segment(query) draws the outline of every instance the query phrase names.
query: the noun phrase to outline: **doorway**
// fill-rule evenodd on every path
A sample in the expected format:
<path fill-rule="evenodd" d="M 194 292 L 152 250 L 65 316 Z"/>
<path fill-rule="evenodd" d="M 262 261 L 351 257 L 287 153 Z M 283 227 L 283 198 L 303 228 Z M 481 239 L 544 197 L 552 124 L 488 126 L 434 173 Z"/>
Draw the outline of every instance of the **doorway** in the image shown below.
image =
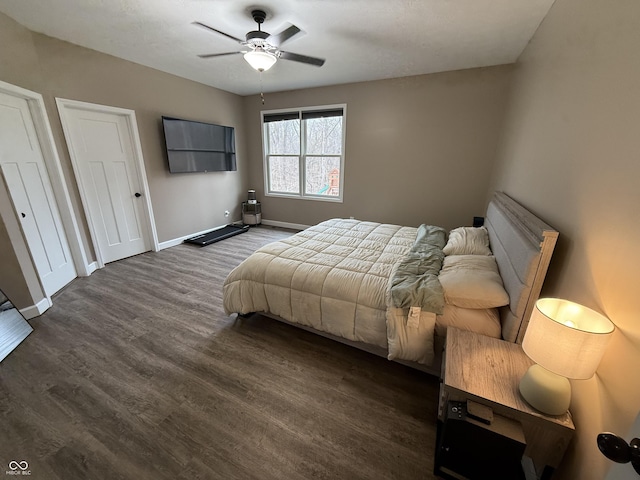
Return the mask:
<path fill-rule="evenodd" d="M 8 94 L 0 93 L 0 169 L 19 221 L 32 258 L 46 294 L 50 296 L 58 291 L 77 276 L 49 178 L 27 101 Z"/>
<path fill-rule="evenodd" d="M 65 136 L 97 258 L 98 268 L 107 263 L 151 250 L 159 250 L 135 114 L 132 110 L 57 98 L 56 100 Z"/>
<path fill-rule="evenodd" d="M 76 277 L 77 274 L 88 275 L 88 267 L 86 257 L 55 147 L 42 96 L 37 93 L 0 81 L 0 185 L 3 201 L 0 213 L 35 305 L 22 311 L 29 318 L 39 315 L 51 305 L 50 296 Z"/>

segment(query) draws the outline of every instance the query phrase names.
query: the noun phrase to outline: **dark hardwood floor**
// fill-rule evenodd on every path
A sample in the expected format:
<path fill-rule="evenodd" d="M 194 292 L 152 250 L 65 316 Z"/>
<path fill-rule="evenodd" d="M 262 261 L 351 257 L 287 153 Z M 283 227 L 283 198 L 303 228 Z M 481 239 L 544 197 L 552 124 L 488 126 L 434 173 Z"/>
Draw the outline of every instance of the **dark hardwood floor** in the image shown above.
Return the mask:
<path fill-rule="evenodd" d="M 31 323 L 35 331 L 0 364 L 0 475 L 13 463 L 27 461 L 33 479 L 331 479 L 432 479 L 438 385 L 437 378 L 259 315 L 246 319 L 224 316 L 221 298 L 222 283 L 228 272 L 261 245 L 288 236 L 291 232 L 258 226 L 243 234 L 203 248 L 184 244 L 155 253 L 148 253 L 113 263 L 85 278 L 78 278 L 54 297 L 54 306 Z"/>

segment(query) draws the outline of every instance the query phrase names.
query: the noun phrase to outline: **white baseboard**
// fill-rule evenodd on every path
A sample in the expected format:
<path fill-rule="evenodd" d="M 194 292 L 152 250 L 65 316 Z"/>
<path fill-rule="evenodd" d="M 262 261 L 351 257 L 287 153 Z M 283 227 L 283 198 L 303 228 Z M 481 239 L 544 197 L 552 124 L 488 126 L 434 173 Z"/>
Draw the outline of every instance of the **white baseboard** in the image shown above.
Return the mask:
<path fill-rule="evenodd" d="M 87 265 L 87 276 L 90 275 L 98 269 L 97 264 L 97 262 L 93 262 Z"/>
<path fill-rule="evenodd" d="M 185 240 L 183 239 L 189 238 L 192 236 L 190 235 L 188 236 L 163 242 L 159 242 L 158 247 L 158 251 L 175 246 L 180 244 Z"/>
<path fill-rule="evenodd" d="M 299 224 L 293 223 L 268 220 L 263 219 L 261 223 L 265 225 L 296 230 L 304 230 L 310 227 L 310 225 Z"/>
<path fill-rule="evenodd" d="M 227 224 L 216 227 L 210 228 L 202 231 L 189 234 L 175 239 L 162 242 L 158 243 L 158 251 L 168 248 L 181 244 L 184 240 L 206 233 L 223 228 L 229 224 L 238 223 L 236 222 L 231 222 Z"/>
<path fill-rule="evenodd" d="M 84 263 L 80 265 L 76 265 L 76 271 L 79 277 L 87 277 L 97 270 L 98 268 L 98 262 L 93 262 L 89 263 Z"/>
<path fill-rule="evenodd" d="M 34 305 L 20 309 L 20 313 L 28 320 L 36 317 L 40 315 L 46 311 L 46 310 L 52 306 L 52 303 L 49 297 L 45 297 Z"/>
<path fill-rule="evenodd" d="M 96 263 L 95 261 L 90 263 L 84 264 L 76 268 L 78 278 L 79 277 L 87 277 L 91 275 L 96 269 L 97 271 L 97 261 Z"/>

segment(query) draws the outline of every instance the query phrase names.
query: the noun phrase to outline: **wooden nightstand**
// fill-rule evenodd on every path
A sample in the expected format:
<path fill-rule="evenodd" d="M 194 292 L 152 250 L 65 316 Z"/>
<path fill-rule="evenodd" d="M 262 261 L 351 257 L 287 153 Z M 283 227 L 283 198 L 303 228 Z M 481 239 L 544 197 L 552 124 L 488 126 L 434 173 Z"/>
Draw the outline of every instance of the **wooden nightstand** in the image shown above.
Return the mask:
<path fill-rule="evenodd" d="M 523 463 L 528 479 L 532 474 L 539 478 L 549 478 L 562 459 L 575 430 L 571 416 L 569 412 L 561 416 L 549 416 L 541 413 L 529 406 L 520 395 L 518 385 L 521 378 L 533 362 L 524 353 L 520 345 L 449 327 L 447 333 L 445 352 L 443 363 L 438 415 L 439 427 L 446 421 L 449 402 L 465 402 L 470 401 L 490 408 L 497 420 L 520 424 L 526 444 Z M 483 423 L 475 422 L 476 426 Z"/>

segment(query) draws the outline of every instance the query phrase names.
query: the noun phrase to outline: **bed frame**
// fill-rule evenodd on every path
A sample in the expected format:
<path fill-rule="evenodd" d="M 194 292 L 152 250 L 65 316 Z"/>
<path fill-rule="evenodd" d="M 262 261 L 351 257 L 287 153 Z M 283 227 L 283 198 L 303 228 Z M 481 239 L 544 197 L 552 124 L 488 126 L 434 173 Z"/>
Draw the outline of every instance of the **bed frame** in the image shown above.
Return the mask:
<path fill-rule="evenodd" d="M 524 207 L 502 192 L 496 192 L 488 207 L 485 225 L 488 229 L 491 247 L 497 262 L 504 286 L 509 295 L 510 303 L 501 309 L 502 336 L 504 340 L 518 343 L 522 343 L 535 303 L 539 297 L 559 233 Z"/>
<path fill-rule="evenodd" d="M 509 293 L 510 304 L 500 309 L 503 340 L 521 344 L 535 303 L 539 297 L 558 236 L 558 232 L 503 192 L 496 192 L 488 205 L 484 224 L 488 231 L 492 250 L 495 256 L 505 289 Z M 388 353 L 386 349 L 359 342 L 352 341 L 301 325 L 289 322 L 277 316 L 260 312 L 263 315 L 380 356 L 387 357 Z M 436 359 L 430 367 L 400 360 L 395 361 L 435 375 L 440 375 L 441 356 L 444 338 L 435 336 Z"/>

